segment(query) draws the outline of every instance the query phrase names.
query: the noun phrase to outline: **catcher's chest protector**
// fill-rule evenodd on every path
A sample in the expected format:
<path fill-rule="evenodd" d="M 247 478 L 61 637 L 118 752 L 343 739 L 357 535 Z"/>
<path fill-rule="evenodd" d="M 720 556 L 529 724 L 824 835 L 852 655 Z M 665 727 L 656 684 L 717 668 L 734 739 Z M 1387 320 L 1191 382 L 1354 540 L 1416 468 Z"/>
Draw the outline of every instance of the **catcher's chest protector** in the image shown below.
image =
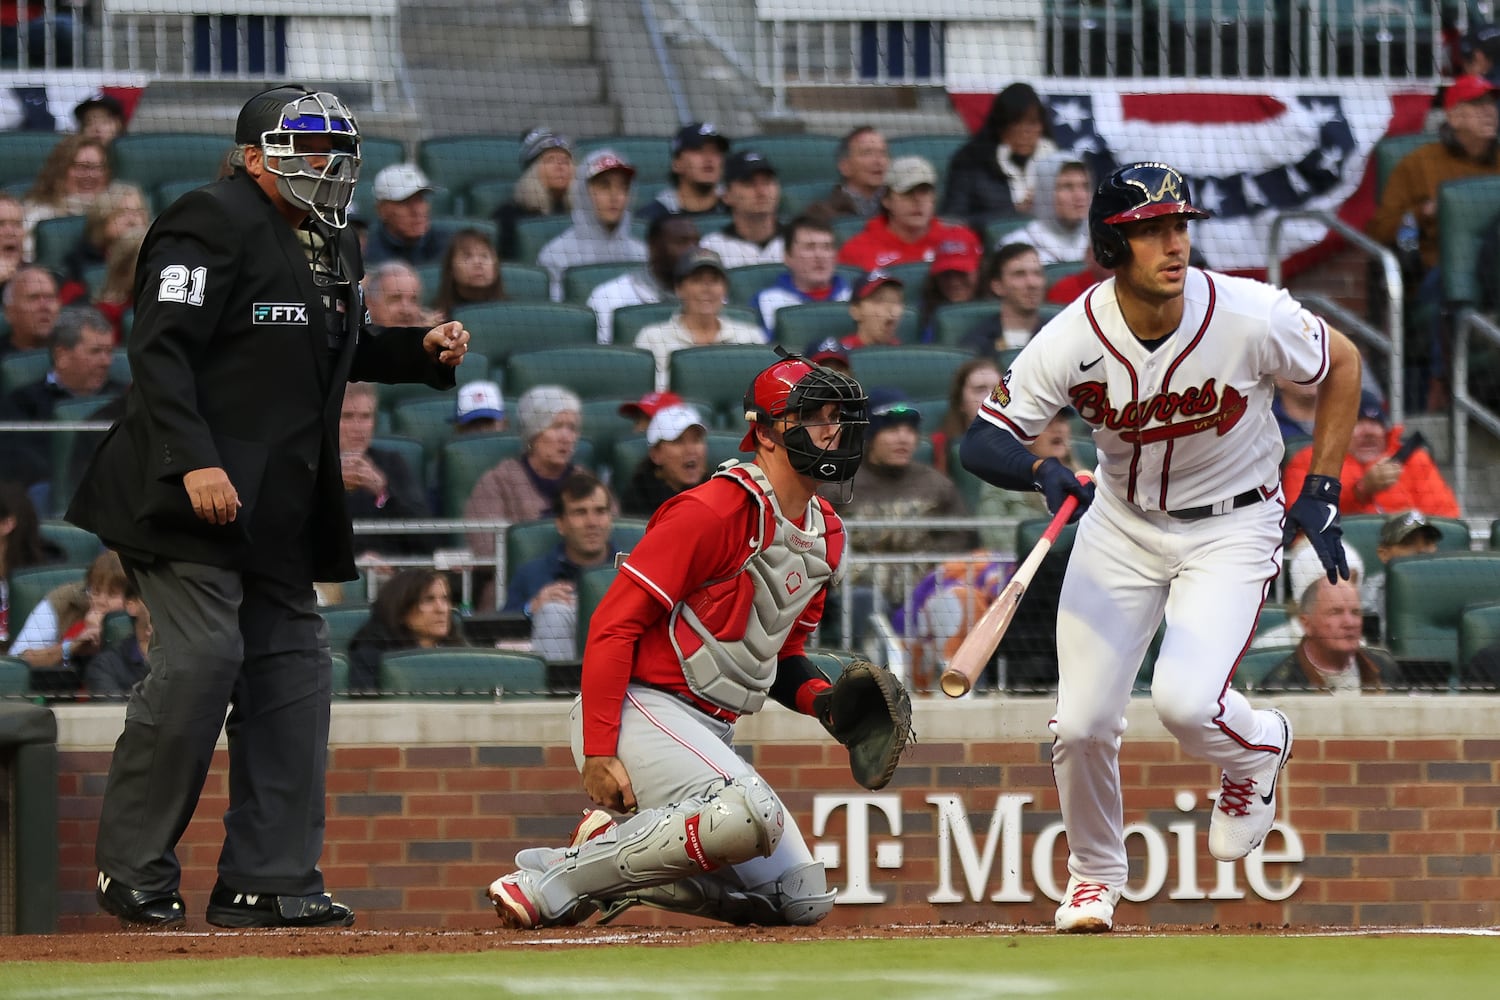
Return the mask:
<path fill-rule="evenodd" d="M 704 700 L 741 715 L 760 709 L 775 675 L 777 655 L 800 615 L 824 585 L 834 581 L 844 542 L 841 522 L 831 514 L 826 517 L 817 497 L 809 504 L 803 529 L 784 518 L 768 480 L 754 464 L 734 464 L 715 474 L 734 480 L 750 494 L 755 505 L 755 536 L 749 540 L 751 554 L 734 576 L 708 582 L 674 608 L 669 619 L 670 633 L 690 688 Z"/>

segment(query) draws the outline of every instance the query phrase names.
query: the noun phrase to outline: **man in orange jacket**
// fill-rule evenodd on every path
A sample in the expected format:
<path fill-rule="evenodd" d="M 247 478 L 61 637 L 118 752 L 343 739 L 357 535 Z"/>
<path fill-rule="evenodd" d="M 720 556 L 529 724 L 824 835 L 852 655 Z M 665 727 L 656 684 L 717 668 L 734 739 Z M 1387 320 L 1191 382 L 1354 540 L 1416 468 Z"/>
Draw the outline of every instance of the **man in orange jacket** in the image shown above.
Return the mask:
<path fill-rule="evenodd" d="M 1403 427 L 1390 426 L 1382 402 L 1373 394 L 1367 391 L 1362 394 L 1358 416 L 1339 477 L 1342 484 L 1341 512 L 1345 515 L 1376 513 L 1397 513 L 1417 509 L 1431 516 L 1458 517 L 1461 512 L 1455 496 L 1425 448 L 1403 448 Z M 1303 449 L 1288 462 L 1283 475 L 1283 490 L 1286 496 L 1297 496 L 1307 473 L 1311 456 L 1310 449 Z"/>

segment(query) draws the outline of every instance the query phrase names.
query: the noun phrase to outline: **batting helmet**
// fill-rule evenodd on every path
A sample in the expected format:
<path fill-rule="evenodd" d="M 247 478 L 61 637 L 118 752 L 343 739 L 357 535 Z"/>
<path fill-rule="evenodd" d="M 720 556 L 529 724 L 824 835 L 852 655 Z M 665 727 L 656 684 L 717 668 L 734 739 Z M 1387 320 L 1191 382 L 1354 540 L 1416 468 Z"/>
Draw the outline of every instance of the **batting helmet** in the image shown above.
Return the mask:
<path fill-rule="evenodd" d="M 1123 224 L 1169 215 L 1180 215 L 1192 218 L 1209 218 L 1211 214 L 1193 206 L 1187 180 L 1176 170 L 1160 162 L 1138 162 L 1118 168 L 1100 183 L 1090 205 L 1089 220 L 1092 248 L 1095 259 L 1101 267 L 1113 270 L 1129 260 L 1130 250 L 1128 241 L 1119 227 Z"/>
<path fill-rule="evenodd" d="M 742 451 L 754 451 L 756 425 L 772 427 L 775 421 L 786 416 L 810 417 L 831 402 L 838 407 L 837 421 L 842 429 L 835 446 L 823 449 L 814 444 L 806 427 L 798 426 L 784 430 L 782 439 L 794 471 L 822 482 L 840 483 L 852 479 L 862 460 L 869 399 L 859 383 L 847 375 L 812 363 L 796 354 L 784 354 L 782 358 L 758 373 L 744 395 L 744 418 L 751 424 L 740 446 Z"/>

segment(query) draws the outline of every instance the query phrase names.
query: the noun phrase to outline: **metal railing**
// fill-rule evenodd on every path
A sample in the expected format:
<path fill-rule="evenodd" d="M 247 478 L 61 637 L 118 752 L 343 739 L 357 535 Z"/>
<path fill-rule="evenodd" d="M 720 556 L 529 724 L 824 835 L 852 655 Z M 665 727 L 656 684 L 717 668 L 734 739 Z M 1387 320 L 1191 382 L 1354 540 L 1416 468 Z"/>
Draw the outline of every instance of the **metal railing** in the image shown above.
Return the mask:
<path fill-rule="evenodd" d="M 1380 329 L 1326 296 L 1310 293 L 1298 294 L 1299 301 L 1334 320 L 1339 329 L 1379 352 L 1386 358 L 1389 371 L 1387 401 L 1392 423 L 1399 424 L 1404 421 L 1404 290 L 1399 262 L 1391 250 L 1326 211 L 1295 210 L 1277 213 L 1272 222 L 1267 249 L 1267 279 L 1270 284 L 1280 287 L 1282 270 L 1281 235 L 1286 223 L 1297 220 L 1313 220 L 1325 225 L 1379 265 L 1386 302 L 1385 329 Z"/>

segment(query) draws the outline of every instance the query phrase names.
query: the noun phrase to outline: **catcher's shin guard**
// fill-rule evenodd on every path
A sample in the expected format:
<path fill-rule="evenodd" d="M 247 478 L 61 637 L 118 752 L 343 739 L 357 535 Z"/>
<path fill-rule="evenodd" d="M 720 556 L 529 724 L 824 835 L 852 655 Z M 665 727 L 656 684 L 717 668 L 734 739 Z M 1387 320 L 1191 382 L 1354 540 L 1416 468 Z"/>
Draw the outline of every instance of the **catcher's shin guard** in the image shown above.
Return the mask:
<path fill-rule="evenodd" d="M 534 881 L 542 912 L 549 918 L 565 913 L 581 900 L 620 896 L 630 891 L 665 884 L 773 853 L 784 831 L 784 808 L 772 790 L 756 776 L 739 777 L 707 797 L 689 799 L 670 807 L 646 810 L 568 852 L 566 859 L 551 866 Z"/>
<path fill-rule="evenodd" d="M 599 923 L 606 924 L 633 905 L 646 905 L 665 910 L 701 916 L 735 925 L 811 925 L 819 922 L 831 912 L 836 892 L 827 889 L 824 867 L 820 862 L 811 862 L 788 871 L 775 884 L 741 891 L 712 875 L 691 876 L 671 883 L 644 889 L 599 904 L 603 916 Z"/>

